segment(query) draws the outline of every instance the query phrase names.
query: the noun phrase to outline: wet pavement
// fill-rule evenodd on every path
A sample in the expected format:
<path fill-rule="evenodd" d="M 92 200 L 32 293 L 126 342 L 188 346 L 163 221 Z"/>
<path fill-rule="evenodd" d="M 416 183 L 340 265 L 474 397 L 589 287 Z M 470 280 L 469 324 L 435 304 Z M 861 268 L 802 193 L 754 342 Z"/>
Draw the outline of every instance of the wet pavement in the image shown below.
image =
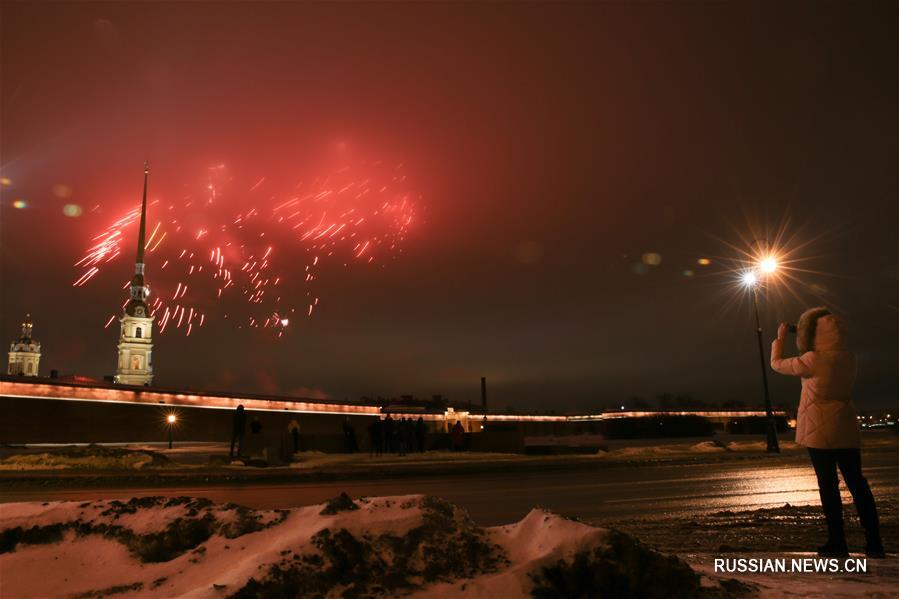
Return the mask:
<path fill-rule="evenodd" d="M 0 501 L 26 501 L 77 500 L 148 495 L 182 495 L 203 496 L 215 501 L 230 501 L 256 508 L 283 508 L 319 503 L 344 491 L 354 496 L 425 494 L 440 496 L 465 508 L 480 525 L 494 525 L 519 520 L 534 506 L 543 506 L 564 515 L 604 523 L 637 519 L 663 520 L 730 511 L 743 511 L 784 506 L 787 502 L 793 506 L 816 505 L 818 501 L 816 482 L 807 458 L 802 454 L 718 462 L 613 464 L 598 463 L 592 468 L 492 472 L 441 476 L 413 476 L 395 479 L 315 482 L 292 484 L 249 484 L 225 486 L 182 486 L 170 488 L 88 489 L 5 489 L 0 492 Z M 899 454 L 895 451 L 874 451 L 864 454 L 865 473 L 878 500 L 899 502 Z"/>
<path fill-rule="evenodd" d="M 899 452 L 893 447 L 880 447 L 863 452 L 863 466 L 878 504 L 884 543 L 890 559 L 870 562 L 864 574 L 812 574 L 800 573 L 748 574 L 716 574 L 712 566 L 716 558 L 814 558 L 814 550 L 825 538 L 825 524 L 820 510 L 815 476 L 804 452 L 732 456 L 710 455 L 684 460 L 597 461 L 567 468 L 500 469 L 488 472 L 466 472 L 471 463 L 446 475 L 429 475 L 360 480 L 265 484 L 243 481 L 239 483 L 120 488 L 0 487 L 0 502 L 105 499 L 152 495 L 206 497 L 216 502 L 233 502 L 260 509 L 295 507 L 323 502 L 345 491 L 353 496 L 424 494 L 440 496 L 468 510 L 477 523 L 488 526 L 518 521 L 536 505 L 600 526 L 619 528 L 659 551 L 677 554 L 705 576 L 735 578 L 752 586 L 754 596 L 811 598 L 895 597 L 899 582 Z M 843 488 L 847 540 L 854 557 L 860 558 L 864 540 L 847 491 Z"/>

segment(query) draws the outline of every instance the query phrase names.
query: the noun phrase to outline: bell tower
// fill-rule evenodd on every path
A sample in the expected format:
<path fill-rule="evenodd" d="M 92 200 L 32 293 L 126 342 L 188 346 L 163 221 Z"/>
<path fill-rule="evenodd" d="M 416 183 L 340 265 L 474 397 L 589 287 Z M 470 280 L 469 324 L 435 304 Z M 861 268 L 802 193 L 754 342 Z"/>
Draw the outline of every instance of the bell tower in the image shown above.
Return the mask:
<path fill-rule="evenodd" d="M 38 376 L 38 372 L 41 353 L 41 343 L 32 339 L 32 332 L 33 324 L 29 314 L 22 323 L 22 333 L 20 338 L 10 344 L 8 368 L 8 374 L 22 376 Z"/>
<path fill-rule="evenodd" d="M 115 379 L 115 383 L 133 385 L 150 385 L 153 379 L 152 358 L 152 326 L 154 318 L 150 313 L 146 301 L 150 293 L 144 277 L 145 269 L 144 259 L 148 172 L 148 163 L 145 162 L 143 194 L 141 208 L 135 269 L 130 288 L 130 299 L 125 307 L 123 316 L 120 320 L 121 329 L 118 347 L 118 364 Z"/>

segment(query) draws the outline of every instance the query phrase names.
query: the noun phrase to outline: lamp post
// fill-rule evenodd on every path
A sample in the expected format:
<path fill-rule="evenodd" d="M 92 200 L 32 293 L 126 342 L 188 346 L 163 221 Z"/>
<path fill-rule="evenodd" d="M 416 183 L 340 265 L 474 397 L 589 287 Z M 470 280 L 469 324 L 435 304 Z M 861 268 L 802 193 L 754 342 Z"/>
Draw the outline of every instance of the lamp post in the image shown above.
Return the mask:
<path fill-rule="evenodd" d="M 166 417 L 166 421 L 168 426 L 168 448 L 172 450 L 173 444 L 173 429 L 175 424 L 177 420 L 175 414 L 170 414 Z"/>
<path fill-rule="evenodd" d="M 772 407 L 767 376 L 767 368 L 762 339 L 763 333 L 759 315 L 758 300 L 758 292 L 760 281 L 759 273 L 753 270 L 746 272 L 743 276 L 743 283 L 751 289 L 752 294 L 758 346 L 764 394 L 766 418 L 767 453 L 780 453 L 775 419 Z M 759 262 L 758 270 L 762 274 L 771 274 L 777 269 L 776 259 L 768 257 Z"/>

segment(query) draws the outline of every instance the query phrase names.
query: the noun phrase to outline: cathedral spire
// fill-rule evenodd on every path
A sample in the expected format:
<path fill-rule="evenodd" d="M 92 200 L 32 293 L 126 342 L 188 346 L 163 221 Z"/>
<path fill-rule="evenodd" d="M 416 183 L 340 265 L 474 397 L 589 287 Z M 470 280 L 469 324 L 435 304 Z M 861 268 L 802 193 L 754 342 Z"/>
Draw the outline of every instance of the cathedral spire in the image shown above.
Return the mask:
<path fill-rule="evenodd" d="M 144 180 L 142 201 L 140 217 L 140 224 L 138 242 L 136 263 L 142 266 L 144 263 L 145 235 L 146 221 L 147 187 L 148 183 L 148 174 L 149 170 L 148 161 L 144 162 Z M 141 268 L 138 274 L 143 274 L 143 269 Z"/>
<path fill-rule="evenodd" d="M 149 171 L 148 162 L 144 163 L 144 182 L 138 236 L 136 259 L 134 275 L 131 281 L 131 298 L 125 309 L 127 314 L 135 315 L 137 308 L 141 308 L 140 312 L 142 316 L 149 312 L 145 302 L 150 292 L 144 278 L 145 272 L 144 256 L 147 202 L 148 173 Z"/>
<path fill-rule="evenodd" d="M 118 384 L 139 385 L 150 385 L 153 379 L 152 352 L 152 328 L 154 316 L 146 302 L 150 294 L 150 290 L 144 278 L 146 215 L 147 211 L 148 163 L 144 163 L 144 182 L 138 236 L 135 269 L 130 288 L 130 299 L 125 306 L 124 313 L 120 321 L 121 329 L 118 347 L 118 363 L 115 379 Z"/>

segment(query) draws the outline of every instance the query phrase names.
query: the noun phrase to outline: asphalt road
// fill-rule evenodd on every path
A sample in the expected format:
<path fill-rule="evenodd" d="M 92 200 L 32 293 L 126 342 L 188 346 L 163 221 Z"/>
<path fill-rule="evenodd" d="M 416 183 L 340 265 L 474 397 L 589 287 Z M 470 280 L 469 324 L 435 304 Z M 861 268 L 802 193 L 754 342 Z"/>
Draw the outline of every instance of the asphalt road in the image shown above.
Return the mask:
<path fill-rule="evenodd" d="M 521 519 L 534 506 L 543 506 L 559 513 L 587 520 L 608 522 L 628 518 L 666 518 L 728 510 L 740 511 L 776 506 L 817 504 L 818 498 L 815 477 L 806 457 L 802 454 L 768 459 L 697 463 L 625 465 L 543 471 L 484 473 L 465 475 L 410 477 L 401 479 L 323 482 L 295 484 L 111 489 L 0 489 L 0 502 L 104 499 L 151 495 L 177 496 L 181 495 L 202 496 L 217 502 L 233 502 L 259 509 L 284 508 L 320 503 L 344 491 L 353 496 L 396 495 L 421 493 L 440 496 L 466 508 L 478 524 L 490 526 Z M 878 451 L 864 455 L 865 473 L 878 500 L 899 500 L 899 451 Z"/>

